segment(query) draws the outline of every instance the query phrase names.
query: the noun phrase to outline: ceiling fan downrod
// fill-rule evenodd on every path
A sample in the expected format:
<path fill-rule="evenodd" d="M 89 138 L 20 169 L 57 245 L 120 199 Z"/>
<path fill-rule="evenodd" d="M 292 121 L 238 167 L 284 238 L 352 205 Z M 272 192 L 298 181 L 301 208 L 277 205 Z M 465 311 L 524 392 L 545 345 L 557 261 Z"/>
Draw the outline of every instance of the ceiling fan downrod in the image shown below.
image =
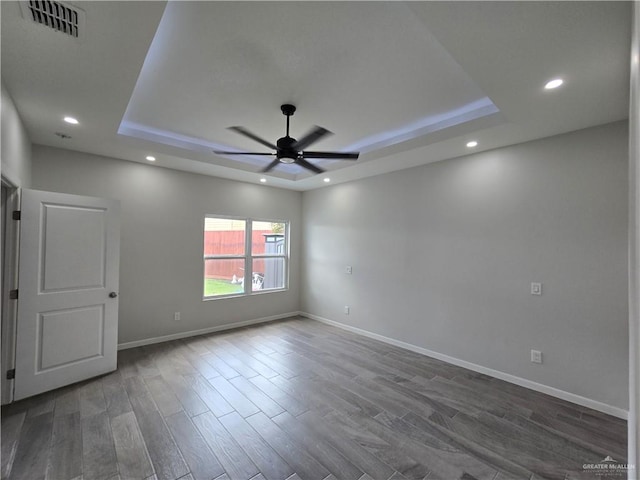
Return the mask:
<path fill-rule="evenodd" d="M 282 106 L 281 104 L 281 109 L 282 113 L 286 116 L 286 136 L 289 137 L 289 117 L 293 115 L 295 113 L 296 109 L 297 108 L 293 105 L 289 104 L 283 104 Z"/>

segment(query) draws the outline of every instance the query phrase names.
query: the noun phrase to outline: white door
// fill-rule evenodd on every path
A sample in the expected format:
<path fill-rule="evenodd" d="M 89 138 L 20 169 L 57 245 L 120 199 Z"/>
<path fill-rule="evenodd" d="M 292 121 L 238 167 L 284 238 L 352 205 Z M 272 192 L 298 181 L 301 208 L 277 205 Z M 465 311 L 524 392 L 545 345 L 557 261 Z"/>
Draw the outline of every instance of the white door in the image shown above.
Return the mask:
<path fill-rule="evenodd" d="M 20 246 L 15 386 L 14 397 L 17 400 L 115 370 L 117 366 L 117 347 L 119 260 L 119 201 L 23 189 L 22 194 L 20 228 Z"/>

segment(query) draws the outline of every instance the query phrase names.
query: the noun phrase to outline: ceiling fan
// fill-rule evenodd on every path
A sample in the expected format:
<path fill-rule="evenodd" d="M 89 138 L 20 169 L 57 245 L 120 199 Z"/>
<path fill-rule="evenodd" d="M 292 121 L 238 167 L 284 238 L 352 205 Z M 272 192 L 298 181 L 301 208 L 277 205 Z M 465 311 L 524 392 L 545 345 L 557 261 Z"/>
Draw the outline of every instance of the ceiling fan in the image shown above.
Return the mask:
<path fill-rule="evenodd" d="M 285 104 L 281 106 L 282 113 L 287 117 L 286 130 L 286 136 L 277 139 L 276 146 L 240 126 L 233 126 L 228 128 L 247 137 L 275 151 L 275 153 L 251 152 L 214 151 L 214 153 L 222 155 L 275 155 L 275 159 L 261 171 L 268 172 L 274 168 L 280 163 L 290 164 L 295 163 L 316 173 L 324 173 L 323 169 L 307 161 L 308 159 L 357 160 L 360 152 L 338 152 L 306 151 L 305 149 L 325 136 L 332 133 L 322 127 L 316 126 L 299 140 L 289 136 L 289 117 L 293 115 L 296 110 L 295 105 Z"/>

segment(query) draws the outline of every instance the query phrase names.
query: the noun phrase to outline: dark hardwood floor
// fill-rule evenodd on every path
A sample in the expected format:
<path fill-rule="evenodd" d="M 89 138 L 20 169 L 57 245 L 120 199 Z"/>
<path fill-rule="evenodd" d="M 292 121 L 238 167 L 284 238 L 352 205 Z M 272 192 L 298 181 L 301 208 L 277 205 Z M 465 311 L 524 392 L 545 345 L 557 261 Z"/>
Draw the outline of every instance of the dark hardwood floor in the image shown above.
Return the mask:
<path fill-rule="evenodd" d="M 365 480 L 412 479 L 473 480 L 601 478 L 583 468 L 583 464 L 599 463 L 608 455 L 620 462 L 626 462 L 626 421 L 310 320 L 297 318 L 248 328 L 132 349 L 119 352 L 119 369 L 111 374 L 19 402 L 2 408 L 2 479 L 38 480 L 165 479 L 203 480 L 342 479 Z"/>

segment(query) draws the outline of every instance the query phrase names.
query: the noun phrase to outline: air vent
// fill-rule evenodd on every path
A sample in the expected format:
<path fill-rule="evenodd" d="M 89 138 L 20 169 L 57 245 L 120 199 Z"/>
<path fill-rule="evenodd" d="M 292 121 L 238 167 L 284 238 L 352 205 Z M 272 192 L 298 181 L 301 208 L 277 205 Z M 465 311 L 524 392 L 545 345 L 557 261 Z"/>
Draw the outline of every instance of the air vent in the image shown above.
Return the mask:
<path fill-rule="evenodd" d="M 60 32 L 75 38 L 81 37 L 84 25 L 84 19 L 85 15 L 83 11 L 71 5 L 60 2 L 44 0 L 19 1 L 23 17 L 28 20 Z"/>

